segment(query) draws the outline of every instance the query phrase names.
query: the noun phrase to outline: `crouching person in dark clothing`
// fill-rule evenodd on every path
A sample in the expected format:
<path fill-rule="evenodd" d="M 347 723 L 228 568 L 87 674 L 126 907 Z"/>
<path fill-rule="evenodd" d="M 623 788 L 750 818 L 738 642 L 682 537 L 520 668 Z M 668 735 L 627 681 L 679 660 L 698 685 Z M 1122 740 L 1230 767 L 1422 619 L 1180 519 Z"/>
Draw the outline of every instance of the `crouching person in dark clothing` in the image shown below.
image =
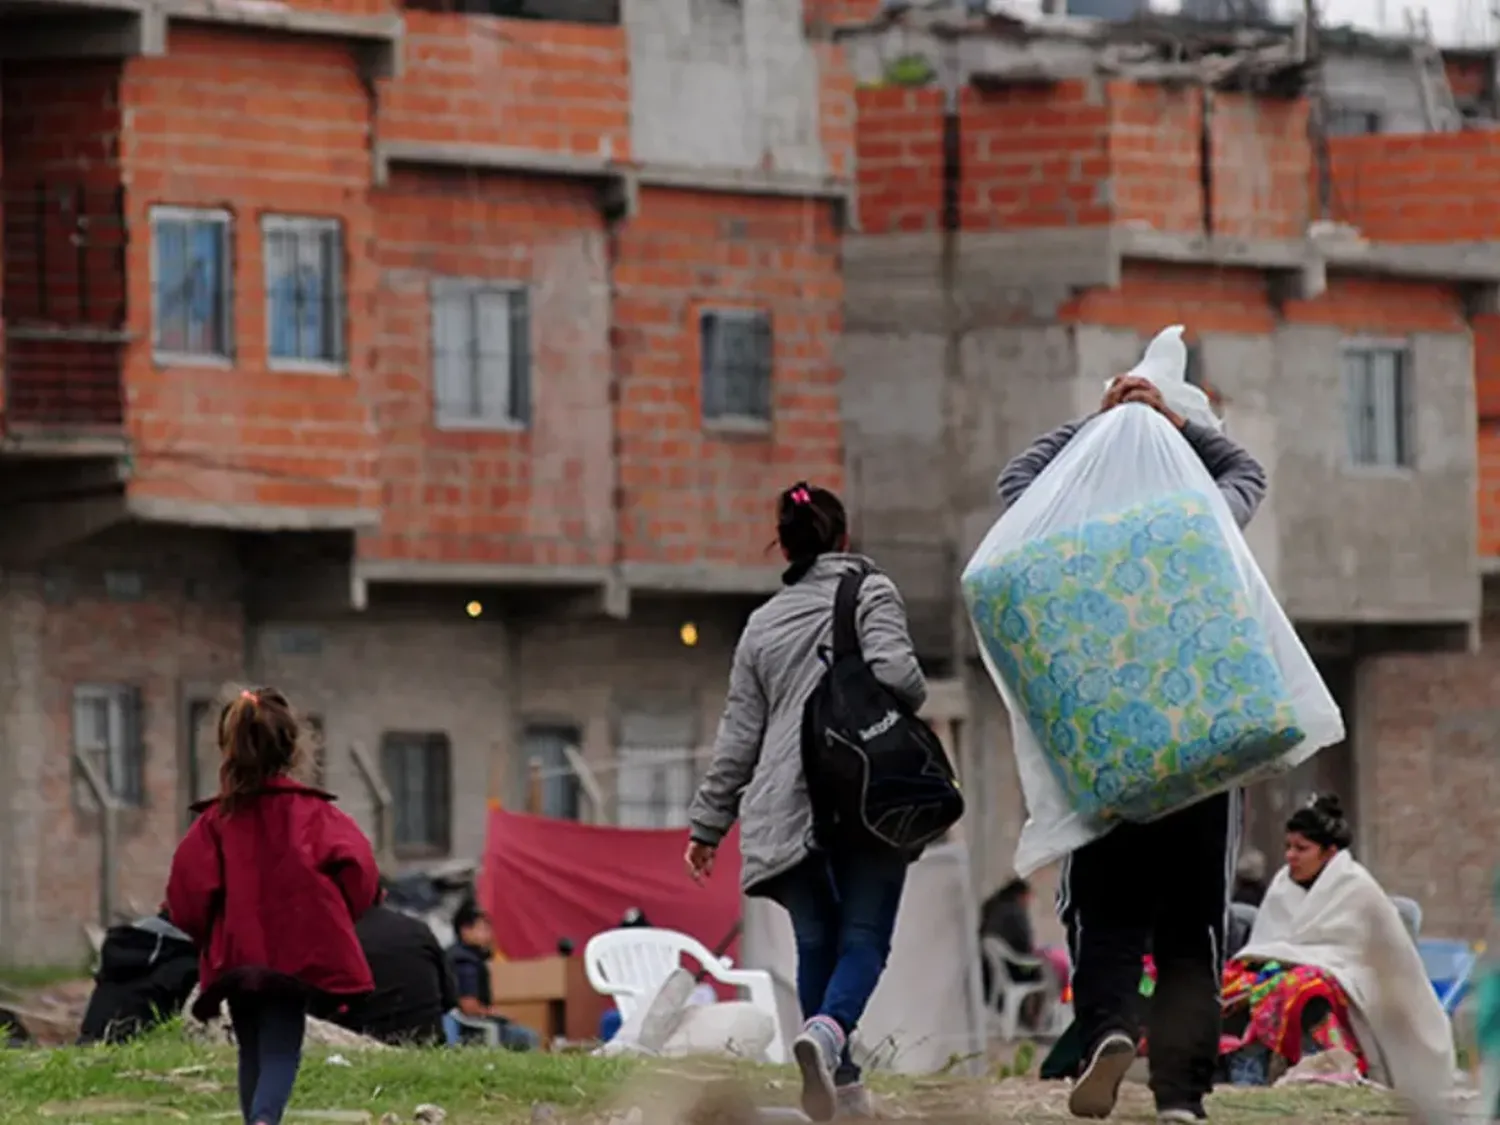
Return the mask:
<path fill-rule="evenodd" d="M 1121 825 L 1066 858 L 1059 890 L 1058 911 L 1069 937 L 1075 1012 L 1083 1053 L 1082 1071 L 1070 1096 L 1070 1111 L 1078 1117 L 1103 1118 L 1113 1113 L 1121 1083 L 1136 1054 L 1142 1013 L 1139 992 L 1143 955 L 1150 949 L 1158 972 L 1148 1020 L 1151 1085 L 1160 1122 L 1205 1121 L 1203 1101 L 1212 1088 L 1220 1029 L 1220 992 L 1225 950 L 1225 924 L 1241 826 L 1241 795 L 1234 791 L 1212 797 L 1151 823 Z M 1115 380 L 1106 394 L 1100 412 L 1125 403 L 1140 403 L 1154 408 L 1176 426 L 1210 472 L 1239 527 L 1247 526 L 1267 490 L 1266 473 L 1250 454 L 1208 425 L 1183 419 L 1168 407 L 1158 389 L 1147 380 L 1128 377 Z M 1069 423 L 1046 435 L 1006 466 L 997 484 L 1002 501 L 1012 505 L 1085 424 L 1087 419 Z"/>
<path fill-rule="evenodd" d="M 335 1007 L 324 1006 L 314 1014 L 346 1028 L 392 1045 L 436 1046 L 446 1043 L 442 1017 L 459 1005 L 450 964 L 434 933 L 426 923 L 395 910 L 382 900 L 359 920 L 355 931 L 371 971 L 374 987 L 371 993 Z"/>
<path fill-rule="evenodd" d="M 514 1023 L 499 1013 L 493 1005 L 490 963 L 493 956 L 493 932 L 489 917 L 473 903 L 465 903 L 455 912 L 454 925 L 457 942 L 447 953 L 455 978 L 459 1012 L 470 1019 L 490 1021 L 498 1028 L 501 1046 L 514 1051 L 536 1050 L 541 1044 L 540 1036 L 532 1030 Z"/>

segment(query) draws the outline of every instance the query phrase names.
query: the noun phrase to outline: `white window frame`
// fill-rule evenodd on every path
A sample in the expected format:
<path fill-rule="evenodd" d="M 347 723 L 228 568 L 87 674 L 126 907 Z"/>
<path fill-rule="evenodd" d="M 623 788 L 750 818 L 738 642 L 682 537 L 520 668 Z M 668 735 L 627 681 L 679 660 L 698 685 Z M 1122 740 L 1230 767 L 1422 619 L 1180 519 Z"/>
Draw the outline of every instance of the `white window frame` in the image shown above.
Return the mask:
<path fill-rule="evenodd" d="M 234 217 L 227 209 L 152 206 L 149 211 L 152 352 L 154 361 L 163 366 L 190 366 L 224 368 L 233 367 L 235 352 L 234 329 Z M 159 297 L 159 283 L 161 279 L 159 228 L 162 223 L 214 224 L 220 227 L 223 240 L 222 269 L 219 280 L 222 302 L 220 317 L 224 348 L 223 352 L 183 352 L 159 347 L 161 328 Z"/>
<path fill-rule="evenodd" d="M 132 684 L 91 682 L 75 684 L 72 693 L 72 744 L 75 752 L 90 756 L 116 801 L 128 807 L 142 807 L 145 802 L 145 732 L 141 727 L 144 718 L 137 713 L 135 731 L 127 714 L 139 700 L 139 689 Z M 84 743 L 79 711 L 85 706 L 96 706 L 101 704 L 105 707 L 105 734 L 103 743 Z M 122 791 L 117 781 L 122 771 L 134 774 L 140 790 L 133 795 Z"/>
<path fill-rule="evenodd" d="M 615 806 L 617 826 L 628 828 L 683 828 L 689 825 L 689 808 L 696 788 L 698 755 L 691 748 L 622 746 L 617 749 Z M 627 796 L 626 777 L 644 776 L 648 781 L 643 788 L 653 794 L 664 787 L 666 805 L 660 817 L 635 815 L 649 807 L 649 802 L 623 799 Z"/>
<path fill-rule="evenodd" d="M 347 287 L 348 251 L 343 221 L 338 218 L 275 214 L 262 216 L 260 223 L 262 266 L 264 285 L 265 347 L 267 368 L 274 371 L 319 374 L 345 374 L 348 368 L 348 294 Z M 271 257 L 269 253 L 270 235 L 283 233 L 321 236 L 331 232 L 337 236 L 338 254 L 337 268 L 331 276 L 335 291 L 331 302 L 336 328 L 333 337 L 337 342 L 338 356 L 332 360 L 274 356 L 273 351 L 273 282 Z"/>
<path fill-rule="evenodd" d="M 776 356 L 775 318 L 768 308 L 704 305 L 698 308 L 694 326 L 699 350 L 697 375 L 700 398 L 700 415 L 703 427 L 709 430 L 726 430 L 753 433 L 766 433 L 772 428 L 774 412 Z M 766 407 L 764 415 L 739 413 L 709 414 L 707 407 L 710 361 L 702 346 L 704 320 L 711 315 L 727 321 L 751 322 L 764 320 L 766 326 L 769 346 L 766 393 Z"/>
<path fill-rule="evenodd" d="M 1340 384 L 1344 423 L 1344 464 L 1355 474 L 1407 476 L 1416 471 L 1418 455 L 1416 445 L 1414 399 L 1415 393 L 1414 354 L 1409 340 L 1402 338 L 1354 338 L 1343 341 L 1340 350 Z M 1395 417 L 1397 452 L 1395 460 L 1363 460 L 1359 458 L 1353 431 L 1357 421 L 1354 417 L 1355 405 L 1351 383 L 1350 360 L 1359 357 L 1367 358 L 1379 354 L 1393 354 L 1398 357 L 1397 384 L 1399 391 Z"/>
<path fill-rule="evenodd" d="M 534 356 L 532 347 L 531 312 L 527 311 L 525 339 L 518 341 L 513 333 L 508 340 L 509 351 L 506 358 L 507 374 L 513 380 L 517 377 L 515 351 L 518 345 L 522 349 L 520 387 L 513 385 L 509 387 L 512 408 L 507 415 L 463 417 L 445 413 L 439 395 L 438 328 L 439 302 L 445 298 L 461 295 L 468 298 L 472 309 L 475 298 L 485 295 L 505 296 L 511 328 L 515 326 L 514 302 L 518 294 L 530 300 L 531 288 L 522 283 L 466 277 L 435 278 L 429 286 L 429 353 L 431 363 L 434 425 L 442 432 L 521 432 L 529 429 L 534 408 Z M 480 357 L 470 355 L 469 374 L 471 380 L 478 377 L 475 369 Z M 514 407 L 518 398 L 526 404 L 518 411 Z"/>

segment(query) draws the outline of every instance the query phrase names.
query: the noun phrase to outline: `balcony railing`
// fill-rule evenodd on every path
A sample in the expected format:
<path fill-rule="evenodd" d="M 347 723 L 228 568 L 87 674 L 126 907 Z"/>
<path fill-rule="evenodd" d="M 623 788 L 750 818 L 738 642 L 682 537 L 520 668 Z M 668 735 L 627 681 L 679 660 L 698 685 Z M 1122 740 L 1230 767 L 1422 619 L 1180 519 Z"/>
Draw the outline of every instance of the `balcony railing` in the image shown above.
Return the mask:
<path fill-rule="evenodd" d="M 126 338 L 126 253 L 128 239 L 122 187 L 52 180 L 11 188 L 0 197 L 3 218 L 1 314 L 4 322 L 5 422 L 6 429 L 81 430 L 118 429 L 123 422 L 122 351 Z"/>

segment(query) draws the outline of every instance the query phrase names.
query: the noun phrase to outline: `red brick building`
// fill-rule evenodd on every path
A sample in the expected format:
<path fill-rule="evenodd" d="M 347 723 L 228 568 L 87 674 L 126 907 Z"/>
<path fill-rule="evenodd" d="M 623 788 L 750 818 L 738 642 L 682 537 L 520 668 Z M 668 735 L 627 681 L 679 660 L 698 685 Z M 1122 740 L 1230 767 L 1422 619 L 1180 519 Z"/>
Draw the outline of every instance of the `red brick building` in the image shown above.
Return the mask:
<path fill-rule="evenodd" d="M 807 40 L 800 21 L 726 5 L 706 26 L 668 11 L 571 4 L 573 22 L 403 8 L 397 0 L 297 1 L 242 9 L 168 4 L 135 14 L 68 9 L 65 35 L 42 5 L 0 6 L 0 175 L 4 396 L 0 409 L 0 491 L 8 511 L 0 537 L 0 764 L 8 805 L 0 842 L 0 936 L 14 960 L 69 960 L 106 886 L 118 911 L 152 910 L 189 802 L 213 787 L 212 698 L 225 681 L 276 682 L 319 721 L 325 780 L 375 832 L 375 787 L 351 746 L 390 788 L 398 860 L 477 854 L 487 798 L 519 799 L 530 760 L 547 764 L 546 811 L 678 824 L 696 771 L 691 753 L 710 741 L 737 626 L 779 575 L 767 551 L 775 492 L 800 477 L 842 488 L 836 347 L 841 318 L 840 222 L 852 145 L 852 85 L 833 48 Z M 114 880 L 100 880 L 104 821 L 77 762 L 91 762 L 118 806 Z M 604 809 L 562 778 L 571 749 L 599 765 Z M 787 46 L 773 59 L 705 48 L 768 34 Z"/>

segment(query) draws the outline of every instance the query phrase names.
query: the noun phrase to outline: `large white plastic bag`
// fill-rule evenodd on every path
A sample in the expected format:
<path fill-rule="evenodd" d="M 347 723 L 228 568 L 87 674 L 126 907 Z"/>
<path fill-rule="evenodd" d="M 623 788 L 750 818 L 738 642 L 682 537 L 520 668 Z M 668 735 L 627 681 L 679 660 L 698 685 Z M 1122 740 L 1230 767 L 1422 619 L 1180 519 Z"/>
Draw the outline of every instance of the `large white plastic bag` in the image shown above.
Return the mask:
<path fill-rule="evenodd" d="M 1182 791 L 1163 786 L 1164 803 L 1149 811 L 1155 817 L 1219 790 L 1293 767 L 1345 734 L 1339 710 L 1273 595 L 1210 474 L 1183 435 L 1150 406 L 1128 403 L 1090 420 L 995 525 L 970 560 L 962 580 L 984 661 L 1012 716 L 1012 742 L 1029 813 L 1014 866 L 1024 876 L 1105 833 L 1114 822 L 1076 809 L 1059 777 L 1068 764 L 1045 752 L 1028 712 L 1075 720 L 1079 685 L 1089 676 L 1091 700 L 1103 688 L 1111 699 L 1090 718 L 1104 727 L 1084 729 L 1156 760 L 1123 762 L 1131 776 L 1153 768 L 1161 781 L 1164 756 L 1204 733 L 1184 728 L 1217 710 L 1228 723 L 1247 716 L 1233 705 L 1240 696 L 1273 701 L 1272 714 L 1259 717 L 1301 739 L 1273 746 L 1274 757 L 1210 788 Z M 985 639 L 1008 625 L 1011 638 L 1063 657 L 1044 677 L 1032 676 L 1028 699 L 1014 665 L 1001 672 L 1007 646 Z M 1232 640 L 1237 655 L 1226 670 L 1210 649 Z M 1135 592 L 1123 595 L 1114 569 L 1128 560 L 1142 564 L 1123 575 Z M 996 575 L 1014 577 L 1020 562 L 1026 586 L 995 589 Z M 1196 648 L 1163 651 L 1161 642 L 1174 636 L 1194 640 Z M 1220 689 L 1217 701 L 1201 701 L 1205 681 Z M 1134 616 L 1155 615 L 1138 626 Z"/>

